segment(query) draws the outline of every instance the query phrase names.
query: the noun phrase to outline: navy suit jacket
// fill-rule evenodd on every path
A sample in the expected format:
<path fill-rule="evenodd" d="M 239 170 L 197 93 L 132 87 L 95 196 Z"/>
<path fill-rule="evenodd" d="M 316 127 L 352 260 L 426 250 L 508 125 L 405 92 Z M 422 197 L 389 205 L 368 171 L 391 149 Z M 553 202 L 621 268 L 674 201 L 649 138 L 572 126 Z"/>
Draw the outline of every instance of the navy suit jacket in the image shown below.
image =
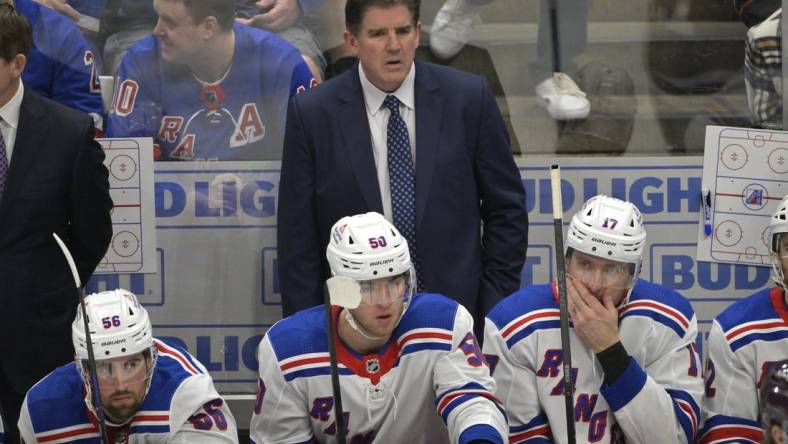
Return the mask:
<path fill-rule="evenodd" d="M 51 233 L 56 232 L 64 241 L 74 257 L 83 286 L 107 249 L 112 232 L 111 215 L 112 201 L 109 194 L 108 172 L 103 163 L 104 153 L 94 138 L 94 125 L 88 115 L 40 97 L 27 86 L 23 95 L 18 126 L 6 183 L 0 202 L 0 337 L 0 364 L 5 375 L 16 391 L 23 394 L 36 382 L 56 367 L 73 360 L 74 353 L 71 338 L 71 324 L 75 318 L 78 296 L 70 269 Z"/>
<path fill-rule="evenodd" d="M 505 125 L 490 88 L 484 78 L 450 68 L 417 61 L 415 75 L 416 140 L 416 241 L 425 292 L 443 293 L 466 306 L 477 321 L 501 299 L 518 289 L 527 246 L 527 217 L 523 184 L 512 156 Z M 369 126 L 358 70 L 358 66 L 291 100 L 288 112 L 279 195 L 278 230 L 278 255 L 280 286 L 285 316 L 305 308 L 323 303 L 324 280 L 330 275 L 325 255 L 330 229 L 341 217 L 372 211 L 383 213 Z"/>

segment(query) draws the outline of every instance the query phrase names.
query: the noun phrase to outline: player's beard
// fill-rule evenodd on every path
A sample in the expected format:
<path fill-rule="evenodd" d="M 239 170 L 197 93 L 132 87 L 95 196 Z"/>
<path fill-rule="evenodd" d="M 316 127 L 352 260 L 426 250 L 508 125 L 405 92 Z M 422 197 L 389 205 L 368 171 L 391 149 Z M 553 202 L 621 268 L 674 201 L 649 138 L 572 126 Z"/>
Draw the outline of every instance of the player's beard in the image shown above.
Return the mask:
<path fill-rule="evenodd" d="M 102 405 L 108 418 L 114 423 L 119 424 L 123 424 L 138 412 L 141 406 L 142 400 L 139 394 L 135 393 L 131 390 L 126 389 L 121 391 L 115 391 L 104 400 L 102 401 Z"/>

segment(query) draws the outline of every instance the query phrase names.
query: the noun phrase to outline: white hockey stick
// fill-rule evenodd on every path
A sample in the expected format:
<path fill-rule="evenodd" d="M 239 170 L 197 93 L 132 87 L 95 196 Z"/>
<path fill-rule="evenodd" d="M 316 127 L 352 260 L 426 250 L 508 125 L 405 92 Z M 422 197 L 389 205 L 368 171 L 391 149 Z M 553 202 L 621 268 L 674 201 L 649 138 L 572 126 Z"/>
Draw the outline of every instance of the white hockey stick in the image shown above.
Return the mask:
<path fill-rule="evenodd" d="M 70 268 L 79 296 L 81 309 L 83 317 L 87 346 L 88 356 L 88 371 L 93 389 L 91 392 L 93 405 L 96 411 L 102 444 L 109 444 L 109 440 L 107 436 L 104 411 L 101 403 L 99 386 L 97 380 L 96 365 L 90 332 L 88 317 L 85 304 L 85 297 L 80 278 L 73 258 L 65 244 L 56 233 L 52 234 L 63 253 Z"/>
<path fill-rule="evenodd" d="M 555 164 L 550 167 L 555 240 L 555 251 L 557 270 L 557 283 L 559 299 L 561 343 L 563 358 L 563 379 L 567 433 L 567 443 L 575 444 L 576 440 L 575 435 L 574 404 L 570 342 L 569 333 L 569 320 L 567 306 L 567 297 L 564 249 L 560 167 Z"/>

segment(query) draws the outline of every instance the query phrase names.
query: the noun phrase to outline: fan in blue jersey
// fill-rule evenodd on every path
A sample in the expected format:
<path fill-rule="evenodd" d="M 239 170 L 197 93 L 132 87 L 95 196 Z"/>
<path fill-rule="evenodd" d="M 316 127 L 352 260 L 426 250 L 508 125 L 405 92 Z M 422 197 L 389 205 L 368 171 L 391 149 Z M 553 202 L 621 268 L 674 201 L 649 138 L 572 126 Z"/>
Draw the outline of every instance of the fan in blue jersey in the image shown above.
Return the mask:
<path fill-rule="evenodd" d="M 726 439 L 731 442 L 760 443 L 763 437 L 759 420 L 760 408 L 759 391 L 770 368 L 776 363 L 788 358 L 788 309 L 786 305 L 786 270 L 788 260 L 788 195 L 780 203 L 771 218 L 766 234 L 773 266 L 773 278 L 777 286 L 761 290 L 750 296 L 734 303 L 714 319 L 708 338 L 708 357 L 704 374 L 706 388 L 703 403 L 704 427 L 700 443 L 719 442 Z"/>
<path fill-rule="evenodd" d="M 689 302 L 675 291 L 638 278 L 646 239 L 641 213 L 632 203 L 601 195 L 589 199 L 573 217 L 568 229 L 566 258 L 567 302 L 570 320 L 569 338 L 574 390 L 573 415 L 578 442 L 633 443 L 693 443 L 699 426 L 702 383 L 698 354 L 696 350 L 697 320 Z M 497 386 L 496 393 L 509 414 L 509 443 L 567 443 L 566 413 L 563 380 L 563 358 L 556 284 L 527 286 L 502 301 L 488 313 L 485 328 L 484 351 L 490 363 Z"/>
<path fill-rule="evenodd" d="M 14 0 L 10 2 L 25 16 L 32 26 L 34 45 L 29 57 L 22 79 L 25 85 L 41 95 L 56 101 L 62 104 L 89 114 L 93 117 L 96 128 L 102 129 L 103 108 L 97 74 L 98 62 L 97 58 L 75 23 L 64 16 L 31 0 Z"/>
<path fill-rule="evenodd" d="M 105 417 L 109 442 L 121 444 L 136 443 L 208 443 L 225 444 L 238 442 L 235 421 L 227 405 L 217 392 L 205 367 L 187 352 L 153 337 L 149 316 L 134 295 L 121 289 L 89 295 L 85 300 L 92 345 L 96 361 L 96 379 L 100 395 L 100 404 Z M 58 368 L 42 379 L 28 391 L 23 404 L 18 425 L 24 443 L 101 443 L 98 418 L 92 395 L 96 388 L 90 381 L 87 343 L 82 312 L 79 308 L 72 326 L 72 338 L 76 353 L 75 362 Z"/>
<path fill-rule="evenodd" d="M 292 96 L 311 87 L 314 81 L 310 72 L 297 50 L 273 34 L 233 22 L 235 0 L 209 0 L 188 3 L 184 0 L 153 0 L 159 19 L 152 35 L 132 46 L 124 57 L 120 67 L 114 100 L 109 120 L 108 133 L 111 137 L 132 136 L 149 136 L 154 138 L 156 160 L 216 159 L 221 160 L 269 160 L 281 158 L 284 124 L 288 100 Z"/>
<path fill-rule="evenodd" d="M 763 444 L 783 444 L 788 443 L 788 359 L 777 363 L 771 368 L 766 377 L 762 387 L 760 396 L 761 422 L 763 427 L 764 437 Z"/>
<path fill-rule="evenodd" d="M 349 443 L 504 443 L 506 434 L 506 417 L 492 392 L 494 385 L 473 332 L 473 320 L 468 311 L 454 301 L 438 294 L 414 294 L 415 278 L 407 243 L 394 226 L 376 212 L 341 218 L 333 227 L 326 255 L 334 276 L 328 282 L 332 300 L 342 304 L 331 306 L 337 325 L 337 336 L 330 339 L 336 344 L 342 404 Z M 250 438 L 256 443 L 337 442 L 333 395 L 330 372 L 328 328 L 324 306 L 304 310 L 282 320 L 269 329 L 259 347 L 258 356 L 260 362 L 257 399 L 250 426 Z"/>

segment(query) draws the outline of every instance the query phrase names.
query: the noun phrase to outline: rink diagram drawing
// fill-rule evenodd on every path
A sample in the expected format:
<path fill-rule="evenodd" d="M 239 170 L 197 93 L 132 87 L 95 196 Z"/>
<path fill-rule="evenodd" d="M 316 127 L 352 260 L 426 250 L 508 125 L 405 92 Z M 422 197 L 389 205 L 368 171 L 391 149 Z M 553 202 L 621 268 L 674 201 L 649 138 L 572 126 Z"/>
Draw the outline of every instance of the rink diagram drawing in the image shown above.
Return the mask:
<path fill-rule="evenodd" d="M 788 136 L 787 132 L 707 126 L 704 160 L 703 187 L 710 192 L 710 219 L 702 221 L 698 246 L 698 260 L 763 265 L 770 265 L 766 231 L 770 217 L 783 197 L 788 193 Z M 703 224 L 711 224 L 711 234 L 707 237 L 703 230 Z"/>
<path fill-rule="evenodd" d="M 113 233 L 108 250 L 96 269 L 96 273 L 106 273 L 153 272 L 156 268 L 154 257 L 156 245 L 153 211 L 152 153 L 149 160 L 145 158 L 143 144 L 150 145 L 143 139 L 105 139 L 100 141 L 106 155 L 105 164 L 109 171 L 110 194 L 115 205 L 112 211 Z"/>

